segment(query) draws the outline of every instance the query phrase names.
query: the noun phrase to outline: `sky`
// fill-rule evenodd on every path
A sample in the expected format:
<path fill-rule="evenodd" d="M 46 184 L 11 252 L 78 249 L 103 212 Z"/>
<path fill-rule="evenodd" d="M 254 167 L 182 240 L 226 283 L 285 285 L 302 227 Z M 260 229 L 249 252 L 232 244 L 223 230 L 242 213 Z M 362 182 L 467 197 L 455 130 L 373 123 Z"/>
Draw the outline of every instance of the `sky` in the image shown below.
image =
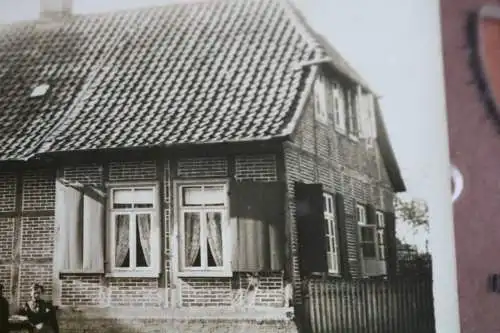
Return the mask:
<path fill-rule="evenodd" d="M 324 35 L 330 42 L 369 83 L 381 98 L 383 114 L 393 147 L 407 187 L 407 195 L 427 201 L 432 195 L 431 173 L 436 162 L 429 153 L 429 148 L 433 146 L 434 135 L 427 135 L 429 122 L 432 118 L 433 106 L 433 93 L 429 88 L 429 81 L 435 79 L 431 70 L 421 70 L 436 64 L 435 53 L 427 50 L 438 47 L 435 38 L 430 37 L 436 33 L 434 24 L 430 24 L 433 18 L 428 15 L 430 7 L 436 3 L 432 0 L 294 0 L 314 29 Z M 89 13 L 190 1 L 194 0 L 74 0 L 74 13 Z M 37 18 L 39 9 L 39 0 L 0 0 L 0 23 Z M 406 226 L 400 225 L 399 233 L 407 235 L 407 241 L 418 243 L 421 248 L 425 243 L 421 233 L 414 236 Z"/>

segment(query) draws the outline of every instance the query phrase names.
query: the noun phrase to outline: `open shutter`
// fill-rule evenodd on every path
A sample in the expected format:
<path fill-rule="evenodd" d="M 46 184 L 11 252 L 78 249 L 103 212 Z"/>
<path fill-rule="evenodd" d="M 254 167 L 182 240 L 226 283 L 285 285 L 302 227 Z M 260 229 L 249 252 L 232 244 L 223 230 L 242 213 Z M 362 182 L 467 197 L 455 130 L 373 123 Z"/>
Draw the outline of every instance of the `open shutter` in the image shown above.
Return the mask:
<path fill-rule="evenodd" d="M 230 214 L 234 237 L 232 251 L 232 270 L 242 272 L 281 271 L 284 267 L 284 220 L 284 209 L 285 187 L 283 182 L 260 182 L 246 181 L 242 182 L 232 181 L 230 188 Z"/>
<path fill-rule="evenodd" d="M 84 227 L 83 234 L 83 271 L 88 272 L 104 272 L 104 247 L 105 241 L 104 237 L 105 205 L 105 193 L 104 193 L 97 189 L 89 187 L 85 189 L 84 193 L 83 206 L 84 211 L 83 216 L 83 223 Z"/>
<path fill-rule="evenodd" d="M 338 246 L 340 266 L 340 272 L 343 277 L 347 278 L 351 277 L 350 273 L 348 255 L 347 238 L 346 219 L 344 197 L 340 192 L 335 195 L 335 210 L 337 222 L 338 236 Z"/>
<path fill-rule="evenodd" d="M 387 273 L 390 277 L 394 277 L 396 275 L 397 267 L 397 255 L 395 221 L 395 216 L 393 212 L 385 212 L 384 215 L 385 229 L 386 251 Z"/>
<path fill-rule="evenodd" d="M 63 271 L 81 271 L 83 262 L 83 246 L 82 242 L 83 238 L 83 199 L 81 191 L 71 186 L 60 180 L 56 181 L 56 210 L 55 214 L 56 234 L 56 242 L 55 246 L 58 270 Z"/>
<path fill-rule="evenodd" d="M 317 272 L 320 273 L 328 272 L 327 251 L 325 237 L 325 227 L 322 184 L 307 184 L 296 182 L 295 187 L 296 220 L 298 233 L 300 264 L 302 276 Z"/>

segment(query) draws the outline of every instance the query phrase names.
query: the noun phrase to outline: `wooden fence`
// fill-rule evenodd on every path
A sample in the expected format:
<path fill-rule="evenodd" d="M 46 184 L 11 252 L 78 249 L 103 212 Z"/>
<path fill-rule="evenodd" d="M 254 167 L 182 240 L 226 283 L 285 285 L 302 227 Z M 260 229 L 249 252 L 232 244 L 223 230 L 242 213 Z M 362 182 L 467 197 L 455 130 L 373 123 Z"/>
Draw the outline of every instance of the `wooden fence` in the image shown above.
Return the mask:
<path fill-rule="evenodd" d="M 347 281 L 337 280 L 315 279 L 308 280 L 305 284 L 305 322 L 304 330 L 313 333 L 426 333 L 435 333 L 432 290 L 432 281 L 430 276 L 414 278 L 400 278 L 391 281 L 383 280 L 353 280 Z"/>

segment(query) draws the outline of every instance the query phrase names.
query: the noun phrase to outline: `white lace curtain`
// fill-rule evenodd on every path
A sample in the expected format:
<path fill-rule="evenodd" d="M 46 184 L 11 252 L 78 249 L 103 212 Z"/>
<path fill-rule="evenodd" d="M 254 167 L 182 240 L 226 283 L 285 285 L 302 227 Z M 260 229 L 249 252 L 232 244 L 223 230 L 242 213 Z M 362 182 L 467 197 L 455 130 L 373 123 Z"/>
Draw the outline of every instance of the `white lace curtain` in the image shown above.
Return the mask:
<path fill-rule="evenodd" d="M 219 213 L 209 212 L 211 213 L 207 213 L 207 230 L 208 244 L 215 262 L 216 266 L 223 266 L 223 246 L 222 241 L 221 218 L 221 214 Z"/>
<path fill-rule="evenodd" d="M 140 243 L 144 256 L 146 264 L 149 267 L 151 264 L 151 236 L 150 238 L 151 223 L 150 214 L 139 214 L 137 216 L 138 230 L 138 234 Z"/>
<path fill-rule="evenodd" d="M 185 245 L 185 266 L 189 267 L 193 266 L 199 254 L 200 250 L 200 232 L 201 228 L 200 221 L 200 217 L 199 213 L 184 213 Z"/>
<path fill-rule="evenodd" d="M 116 267 L 124 267 L 127 255 L 130 257 L 130 221 L 129 215 L 118 215 L 116 222 L 116 239 L 115 262 Z M 151 265 L 151 218 L 150 214 L 138 214 L 136 217 L 136 221 L 137 239 L 144 255 L 145 262 L 148 267 Z M 129 259 L 130 264 L 130 258 Z"/>
<path fill-rule="evenodd" d="M 223 248 L 221 222 L 221 212 L 212 212 L 206 213 L 206 235 L 207 239 L 201 239 L 201 226 L 200 213 L 192 213 L 184 213 L 185 251 L 185 263 L 186 267 L 193 267 L 198 256 L 202 257 L 200 251 L 201 249 L 201 241 L 207 242 L 207 251 L 210 251 L 216 266 L 223 266 Z"/>
<path fill-rule="evenodd" d="M 130 219 L 129 215 L 117 215 L 115 223 L 116 223 L 116 236 L 115 259 L 115 267 L 124 267 L 127 255 L 130 255 L 130 224 Z"/>

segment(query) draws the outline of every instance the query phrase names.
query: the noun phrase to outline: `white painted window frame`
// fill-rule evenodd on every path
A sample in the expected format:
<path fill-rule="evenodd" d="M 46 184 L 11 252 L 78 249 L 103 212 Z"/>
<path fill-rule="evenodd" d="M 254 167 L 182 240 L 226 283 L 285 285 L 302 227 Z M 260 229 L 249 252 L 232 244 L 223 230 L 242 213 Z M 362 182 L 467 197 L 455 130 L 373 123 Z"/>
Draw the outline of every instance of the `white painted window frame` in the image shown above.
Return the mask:
<path fill-rule="evenodd" d="M 328 264 L 328 272 L 331 274 L 340 274 L 339 261 L 339 254 L 337 226 L 335 210 L 335 203 L 333 195 L 329 193 L 323 192 L 324 210 L 324 218 L 327 225 L 326 241 L 329 242 L 329 248 L 333 251 L 327 255 L 331 256 L 327 259 L 329 264 L 331 259 L 335 264 L 335 267 L 331 267 Z"/>
<path fill-rule="evenodd" d="M 231 266 L 232 232 L 229 216 L 229 202 L 228 191 L 229 185 L 227 180 L 216 180 L 204 179 L 202 180 L 182 180 L 174 181 L 175 197 L 174 195 L 175 205 L 174 203 L 176 217 L 173 226 L 173 248 L 175 249 L 173 255 L 175 259 L 174 266 L 176 277 L 232 277 L 232 271 Z M 184 242 L 184 231 L 183 212 L 197 210 L 193 207 L 186 208 L 182 206 L 182 190 L 184 187 L 197 186 L 215 186 L 223 186 L 223 190 L 225 194 L 225 199 L 224 206 L 209 206 L 198 208 L 200 212 L 214 211 L 223 211 L 222 230 L 223 254 L 223 259 L 224 263 L 222 267 L 205 268 L 185 267 L 184 262 L 185 255 Z"/>
<path fill-rule="evenodd" d="M 122 183 L 111 183 L 107 184 L 109 198 L 108 202 L 107 237 L 108 262 L 110 271 L 106 273 L 106 276 L 113 277 L 158 277 L 160 272 L 160 256 L 161 240 L 159 206 L 159 184 L 156 182 L 126 182 Z M 138 214 L 151 214 L 151 267 L 133 267 L 127 268 L 115 267 L 116 222 L 115 217 L 118 215 L 126 215 L 130 216 L 129 220 L 130 234 L 129 240 L 131 244 L 130 249 L 130 258 L 131 262 L 135 261 L 135 251 L 136 221 L 135 216 Z M 113 195 L 114 191 L 128 189 L 134 190 L 141 189 L 151 189 L 153 192 L 153 208 L 113 208 Z"/>
<path fill-rule="evenodd" d="M 385 236 L 385 218 L 384 213 L 380 211 L 376 211 L 376 215 L 377 235 L 377 248 L 378 260 L 386 260 L 385 249 L 386 251 Z"/>
<path fill-rule="evenodd" d="M 367 223 L 367 211 L 365 206 L 361 204 L 356 204 L 357 213 L 356 211 L 358 230 L 359 236 L 359 240 L 361 255 L 363 259 L 374 260 L 378 260 L 378 253 L 377 230 L 377 225 L 375 224 L 372 225 Z M 375 249 L 375 257 L 364 257 L 363 250 L 363 244 L 372 244 L 372 242 L 364 242 L 362 239 L 361 229 L 371 229 L 373 234 L 374 242 L 373 242 Z"/>

